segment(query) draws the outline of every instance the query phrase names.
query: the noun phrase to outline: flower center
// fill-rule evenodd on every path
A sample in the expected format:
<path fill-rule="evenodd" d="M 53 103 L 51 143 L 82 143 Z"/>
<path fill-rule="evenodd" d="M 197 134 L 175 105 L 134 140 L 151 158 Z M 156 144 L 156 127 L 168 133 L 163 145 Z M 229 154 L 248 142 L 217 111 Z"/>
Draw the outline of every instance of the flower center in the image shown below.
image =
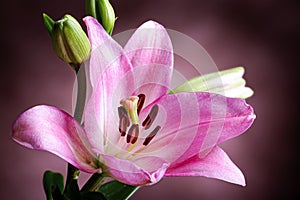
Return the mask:
<path fill-rule="evenodd" d="M 145 96 L 144 94 L 140 94 L 137 96 L 131 96 L 127 98 L 120 101 L 121 106 L 119 108 L 118 106 L 119 124 L 119 132 L 121 133 L 121 137 L 127 136 L 126 137 L 126 142 L 131 144 L 135 144 L 138 140 L 141 130 L 145 131 L 149 129 L 157 116 L 159 109 L 158 105 L 154 105 L 151 109 L 148 115 L 144 120 L 140 126 L 139 115 L 141 110 L 142 110 L 145 100 Z M 161 127 L 157 125 L 150 133 L 146 138 L 143 143 L 144 146 L 147 146 L 150 142 L 155 136 L 157 134 Z M 127 132 L 128 127 L 130 127 L 128 131 Z"/>

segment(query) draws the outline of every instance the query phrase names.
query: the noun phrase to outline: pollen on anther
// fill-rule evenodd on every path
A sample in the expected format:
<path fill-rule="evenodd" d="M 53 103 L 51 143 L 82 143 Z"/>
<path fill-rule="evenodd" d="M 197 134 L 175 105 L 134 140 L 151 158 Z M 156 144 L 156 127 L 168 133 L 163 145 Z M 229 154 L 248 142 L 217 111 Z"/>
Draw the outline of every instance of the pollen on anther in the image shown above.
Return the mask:
<path fill-rule="evenodd" d="M 156 117 L 158 113 L 158 109 L 159 109 L 158 105 L 154 105 L 151 109 L 150 112 L 146 118 L 143 122 L 142 125 L 146 130 L 149 129 Z"/>
<path fill-rule="evenodd" d="M 122 106 L 118 107 L 118 112 L 119 118 L 122 118 L 124 116 L 128 116 L 127 113 L 126 109 Z"/>
<path fill-rule="evenodd" d="M 130 124 L 129 120 L 127 120 L 129 119 L 123 116 L 124 117 L 120 118 L 119 125 L 119 131 L 121 134 L 121 136 L 125 136 L 126 134 L 127 128 Z"/>
<path fill-rule="evenodd" d="M 147 146 L 156 135 L 160 129 L 161 127 L 162 126 L 157 126 L 147 137 L 144 141 L 143 144 L 145 146 Z"/>
<path fill-rule="evenodd" d="M 130 128 L 127 135 L 126 142 L 129 143 L 133 144 L 136 143 L 139 135 L 139 128 L 138 124 L 133 124 Z"/>
<path fill-rule="evenodd" d="M 140 112 L 143 107 L 145 100 L 145 95 L 144 94 L 140 94 L 138 95 L 139 99 L 137 105 L 137 114 L 139 115 Z"/>
<path fill-rule="evenodd" d="M 126 134 L 127 128 L 128 126 L 129 128 L 130 122 L 127 112 L 125 108 L 121 106 L 122 107 L 118 107 L 119 121 L 119 131 L 121 134 L 121 136 L 125 136 Z"/>

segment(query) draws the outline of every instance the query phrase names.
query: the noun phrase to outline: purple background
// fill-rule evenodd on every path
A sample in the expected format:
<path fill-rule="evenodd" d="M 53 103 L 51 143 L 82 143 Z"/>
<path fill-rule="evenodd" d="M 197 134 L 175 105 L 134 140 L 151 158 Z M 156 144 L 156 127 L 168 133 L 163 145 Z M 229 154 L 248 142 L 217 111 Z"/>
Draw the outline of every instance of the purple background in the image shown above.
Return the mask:
<path fill-rule="evenodd" d="M 175 0 L 112 0 L 118 18 L 114 33 L 137 27 L 143 22 L 149 19 L 157 20 L 167 28 L 179 31 L 193 38 L 205 47 L 220 69 L 241 65 L 246 67 L 246 79 L 255 91 L 255 95 L 247 101 L 254 106 L 257 117 L 253 127 L 245 134 L 221 145 L 246 175 L 247 187 L 242 187 L 216 180 L 200 177 L 166 178 L 156 185 L 140 189 L 131 199 L 200 199 L 211 200 L 220 198 L 225 200 L 230 199 L 289 199 L 294 197 L 299 186 L 299 171 L 297 148 L 296 144 L 299 140 L 299 133 L 296 102 L 299 97 L 296 81 L 299 57 L 299 28 L 299 4 L 290 1 L 276 0 L 259 1 L 219 0 L 206 1 L 196 0 L 183 1 Z M 25 200 L 44 199 L 42 184 L 42 173 L 47 169 L 65 173 L 67 163 L 50 153 L 34 151 L 24 148 L 12 141 L 10 133 L 10 127 L 15 117 L 26 109 L 37 104 L 50 104 L 71 112 L 71 97 L 74 78 L 72 70 L 54 55 L 50 40 L 42 21 L 42 13 L 46 12 L 56 20 L 66 13 L 70 13 L 79 19 L 84 16 L 84 1 L 76 0 L 25 0 L 6 1 L 1 7 L 1 71 L 0 87 L 1 93 L 0 103 L 1 109 L 0 148 L 1 170 L 0 199 L 21 199 Z"/>

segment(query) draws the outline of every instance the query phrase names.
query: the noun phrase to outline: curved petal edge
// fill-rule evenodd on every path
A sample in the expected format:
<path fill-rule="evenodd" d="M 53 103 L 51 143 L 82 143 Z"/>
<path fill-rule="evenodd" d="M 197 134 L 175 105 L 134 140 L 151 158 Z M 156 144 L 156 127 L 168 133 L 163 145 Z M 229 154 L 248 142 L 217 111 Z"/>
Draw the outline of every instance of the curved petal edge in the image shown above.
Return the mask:
<path fill-rule="evenodd" d="M 40 105 L 29 109 L 23 113 L 17 118 L 12 127 L 12 135 L 14 140 L 20 144 L 28 148 L 47 151 L 55 154 L 73 165 L 83 171 L 91 173 L 98 172 L 96 159 L 94 154 L 88 149 L 91 149 L 83 129 L 75 119 L 67 113 L 55 107 L 44 105 Z"/>
<path fill-rule="evenodd" d="M 220 148 L 216 146 L 206 157 L 202 158 L 198 155 L 191 158 L 168 169 L 165 176 L 204 176 L 210 178 L 214 178 L 218 179 L 232 183 L 237 184 L 244 186 L 246 185 L 244 176 L 240 169 L 235 165 L 224 151 Z"/>

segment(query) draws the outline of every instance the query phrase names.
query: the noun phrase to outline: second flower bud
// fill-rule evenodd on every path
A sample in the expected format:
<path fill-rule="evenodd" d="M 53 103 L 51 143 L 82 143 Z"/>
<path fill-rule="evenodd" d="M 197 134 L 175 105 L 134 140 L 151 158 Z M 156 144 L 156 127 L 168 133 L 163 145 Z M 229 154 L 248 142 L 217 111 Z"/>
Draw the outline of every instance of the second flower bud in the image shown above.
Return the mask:
<path fill-rule="evenodd" d="M 52 43 L 54 51 L 55 51 L 59 58 L 73 66 L 83 63 L 90 56 L 91 46 L 87 36 L 80 25 L 75 18 L 67 14 L 63 16 L 63 18 L 55 22 L 48 16 L 44 13 L 44 21 L 50 35 L 52 39 Z M 79 69 L 74 69 L 77 70 Z"/>

